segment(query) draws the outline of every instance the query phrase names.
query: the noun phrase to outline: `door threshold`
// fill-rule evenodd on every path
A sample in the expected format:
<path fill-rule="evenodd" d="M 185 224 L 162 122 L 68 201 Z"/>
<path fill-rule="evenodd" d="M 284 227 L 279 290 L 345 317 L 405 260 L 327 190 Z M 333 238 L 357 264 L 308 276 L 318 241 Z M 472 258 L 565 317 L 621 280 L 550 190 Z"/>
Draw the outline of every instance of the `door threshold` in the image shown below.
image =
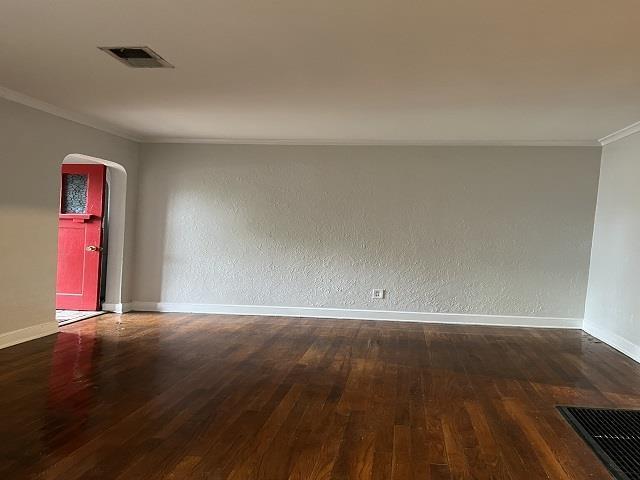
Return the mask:
<path fill-rule="evenodd" d="M 63 310 L 56 310 L 56 319 L 59 326 L 65 325 L 79 321 L 98 316 L 103 314 L 107 312 L 101 311 L 85 311 Z"/>

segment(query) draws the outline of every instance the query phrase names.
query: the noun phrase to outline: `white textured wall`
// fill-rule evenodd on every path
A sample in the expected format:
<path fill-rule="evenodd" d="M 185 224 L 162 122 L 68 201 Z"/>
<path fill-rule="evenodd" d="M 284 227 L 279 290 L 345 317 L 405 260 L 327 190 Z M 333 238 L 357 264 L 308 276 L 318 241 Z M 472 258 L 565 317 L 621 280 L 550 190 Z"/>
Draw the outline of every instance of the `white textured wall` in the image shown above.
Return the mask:
<path fill-rule="evenodd" d="M 349 308 L 410 311 L 572 317 L 583 315 L 600 157 L 600 148 L 554 147 L 383 147 L 181 145 L 142 145 L 136 251 L 135 297 L 136 301 Z M 389 297 L 381 301 L 370 300 L 371 288 L 386 288 Z"/>
<path fill-rule="evenodd" d="M 602 159 L 589 282 L 585 313 L 585 329 L 614 345 L 640 361 L 640 134 L 635 134 L 604 147 Z"/>
<path fill-rule="evenodd" d="M 114 161 L 124 166 L 128 171 L 127 195 L 131 201 L 127 206 L 125 258 L 125 266 L 132 266 L 133 243 L 135 228 L 135 207 L 138 145 L 133 142 L 41 112 L 0 98 L 0 335 L 49 322 L 55 325 L 55 292 L 60 165 L 68 154 L 78 153 Z M 128 296 L 126 280 L 131 274 L 129 267 L 124 273 L 124 297 Z"/>

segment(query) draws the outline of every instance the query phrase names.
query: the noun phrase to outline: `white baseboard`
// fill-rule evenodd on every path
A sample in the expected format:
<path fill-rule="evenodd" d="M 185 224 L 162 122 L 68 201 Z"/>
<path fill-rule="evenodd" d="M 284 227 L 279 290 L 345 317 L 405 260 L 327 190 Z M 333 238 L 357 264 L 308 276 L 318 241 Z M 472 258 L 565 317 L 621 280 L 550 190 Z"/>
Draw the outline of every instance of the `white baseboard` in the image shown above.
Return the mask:
<path fill-rule="evenodd" d="M 120 314 L 129 312 L 133 310 L 133 305 L 130 301 L 129 303 L 102 303 L 102 310 L 106 311 Z"/>
<path fill-rule="evenodd" d="M 481 325 L 580 329 L 582 325 L 582 318 L 568 318 L 488 315 L 445 313 L 367 310 L 327 308 L 239 305 L 150 302 L 133 302 L 133 310 L 138 311 L 194 313 L 272 316 L 303 317 L 345 319 L 376 320 L 434 323 Z"/>
<path fill-rule="evenodd" d="M 590 324 L 585 324 L 583 327 L 583 331 L 607 344 L 617 350 L 629 357 L 635 361 L 640 363 L 640 345 L 637 345 L 622 337 L 617 334 Z"/>
<path fill-rule="evenodd" d="M 55 322 L 49 322 L 40 324 L 9 332 L 0 335 L 0 349 L 8 347 L 31 340 L 57 333 L 58 327 Z"/>

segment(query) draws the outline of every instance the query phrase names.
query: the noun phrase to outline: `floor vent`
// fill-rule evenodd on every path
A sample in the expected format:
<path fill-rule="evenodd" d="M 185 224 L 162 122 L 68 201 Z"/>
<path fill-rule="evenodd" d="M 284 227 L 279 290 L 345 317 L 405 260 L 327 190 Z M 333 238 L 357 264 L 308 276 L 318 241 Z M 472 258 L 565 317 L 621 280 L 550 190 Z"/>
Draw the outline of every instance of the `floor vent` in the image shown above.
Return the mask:
<path fill-rule="evenodd" d="M 564 417 L 601 459 L 615 478 L 621 480 L 640 480 L 640 410 L 607 409 L 561 406 L 557 407 Z"/>

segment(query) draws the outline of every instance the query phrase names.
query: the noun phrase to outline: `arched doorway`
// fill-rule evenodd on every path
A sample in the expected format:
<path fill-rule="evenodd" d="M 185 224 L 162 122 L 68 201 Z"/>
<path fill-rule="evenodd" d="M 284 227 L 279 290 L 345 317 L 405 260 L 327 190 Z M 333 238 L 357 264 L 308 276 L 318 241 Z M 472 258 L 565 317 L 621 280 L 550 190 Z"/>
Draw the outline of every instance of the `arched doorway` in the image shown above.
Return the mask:
<path fill-rule="evenodd" d="M 61 175 L 61 197 L 59 217 L 58 276 L 56 297 L 64 299 L 63 304 L 69 299 L 74 300 L 72 295 L 60 295 L 61 269 L 67 275 L 71 264 L 61 264 L 68 259 L 73 260 L 73 256 L 65 255 L 61 249 L 71 248 L 61 235 L 72 230 L 62 228 L 64 221 L 65 227 L 72 225 L 71 221 L 86 224 L 74 225 L 77 239 L 75 248 L 82 250 L 76 253 L 76 263 L 82 268 L 95 262 L 95 273 L 90 267 L 84 274 L 97 277 L 93 280 L 99 284 L 99 296 L 94 302 L 94 310 L 118 311 L 122 304 L 125 228 L 127 173 L 123 166 L 115 162 L 82 154 L 69 154 L 63 159 Z M 90 215 L 69 215 L 64 209 L 67 203 L 65 182 L 69 183 L 70 176 L 63 172 L 102 171 L 104 176 L 104 208 L 97 226 L 100 230 L 102 239 L 100 245 L 94 245 L 96 236 L 89 233 L 95 226 L 96 220 L 90 220 Z M 59 317 L 71 321 L 81 319 L 84 315 L 75 315 L 72 310 Z M 85 180 L 85 190 L 82 194 L 93 195 L 94 191 L 87 193 Z M 77 308 L 76 310 L 93 310 L 89 308 Z M 82 180 L 78 189 L 82 192 Z M 76 180 L 83 176 L 76 174 Z"/>

